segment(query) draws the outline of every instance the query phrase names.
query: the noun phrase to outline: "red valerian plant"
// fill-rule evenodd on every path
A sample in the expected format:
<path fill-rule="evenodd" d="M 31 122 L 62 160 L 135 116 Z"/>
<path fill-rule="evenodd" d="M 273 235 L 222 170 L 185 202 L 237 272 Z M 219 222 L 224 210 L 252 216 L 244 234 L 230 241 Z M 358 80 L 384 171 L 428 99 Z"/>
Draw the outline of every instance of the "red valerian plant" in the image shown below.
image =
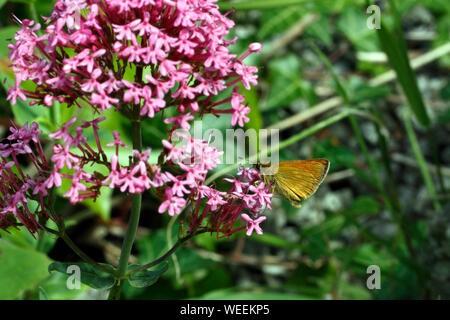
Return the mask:
<path fill-rule="evenodd" d="M 162 199 L 158 212 L 179 215 L 187 206 L 188 235 L 208 231 L 217 232 L 217 236 L 227 236 L 246 228 L 248 236 L 254 231 L 262 233 L 259 224 L 266 218 L 259 216 L 265 208 L 270 208 L 271 193 L 255 169 L 241 169 L 237 179 L 225 179 L 233 185 L 228 191 L 221 191 L 205 184 L 206 175 L 219 164 L 222 153 L 205 141 L 180 133 L 180 129 L 189 132 L 194 116 L 231 114 L 231 125 L 245 126 L 251 108 L 244 104 L 245 97 L 238 93 L 236 85 L 240 82 L 247 89 L 257 84 L 257 67 L 244 65 L 244 60 L 249 54 L 261 51 L 261 44 L 254 42 L 240 58 L 230 52 L 228 48 L 238 39 L 225 40 L 234 23 L 219 11 L 215 0 L 58 0 L 50 17 L 44 18 L 46 25 L 43 30 L 37 22 L 23 19 L 21 30 L 16 33 L 14 43 L 9 44 L 11 65 L 16 76 L 14 85 L 8 92 L 8 100 L 15 104 L 18 99 L 30 99 L 30 106 L 41 105 L 51 108 L 55 102 L 74 108 L 91 108 L 98 117 L 91 121 L 72 118 L 48 136 L 55 141 L 52 155 L 46 156 L 40 142 L 40 133 L 36 122 L 18 129 L 11 127 L 12 134 L 0 146 L 0 202 L 0 228 L 22 224 L 33 233 L 38 233 L 47 218 L 58 219 L 51 209 L 53 188 L 61 188 L 63 179 L 71 182 L 64 194 L 74 204 L 89 199 L 96 199 L 103 188 L 114 188 L 133 194 L 133 205 L 129 228 L 130 237 L 124 244 L 118 273 L 123 275 L 128 259 L 126 251 L 131 250 L 140 210 L 141 193 L 152 188 Z M 164 148 L 157 163 L 149 163 L 151 150 L 142 148 L 141 122 L 157 116 L 162 117 L 168 126 L 168 136 L 162 143 Z M 114 131 L 110 141 L 101 141 L 98 131 L 105 117 L 101 113 L 112 108 L 132 121 L 132 147 L 127 146 Z M 18 157 L 28 157 L 35 167 L 32 175 L 23 171 Z M 119 152 L 124 152 L 129 147 L 133 158 L 127 166 L 119 163 Z M 93 164 L 105 166 L 109 171 L 107 177 L 90 170 Z M 229 98 L 216 101 L 215 96 L 233 86 Z M 86 130 L 93 130 L 96 146 L 90 146 L 87 142 Z M 105 143 L 117 151 L 108 159 L 103 149 Z M 177 110 L 176 116 L 164 118 L 164 110 L 170 108 Z M 23 82 L 34 83 L 33 90 L 23 88 Z M 33 211 L 28 204 L 33 200 L 39 204 Z M 238 219 L 243 226 L 234 226 Z M 128 77 L 131 69 L 134 76 Z"/>

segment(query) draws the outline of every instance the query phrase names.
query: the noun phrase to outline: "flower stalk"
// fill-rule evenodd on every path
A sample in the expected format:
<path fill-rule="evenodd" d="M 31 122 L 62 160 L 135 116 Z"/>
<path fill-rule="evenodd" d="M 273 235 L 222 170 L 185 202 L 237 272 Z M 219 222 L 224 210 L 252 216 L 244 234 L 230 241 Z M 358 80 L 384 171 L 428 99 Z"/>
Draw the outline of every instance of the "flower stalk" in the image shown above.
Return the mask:
<path fill-rule="evenodd" d="M 128 263 L 131 253 L 132 248 L 136 235 L 138 227 L 141 209 L 142 199 L 142 193 L 132 195 L 132 204 L 131 213 L 122 247 L 117 270 L 117 275 L 118 279 L 115 285 L 111 290 L 108 299 L 120 299 L 120 292 L 123 285 L 123 278 L 127 271 Z M 133 149 L 140 152 L 142 149 L 142 138 L 141 121 L 138 119 L 132 121 L 132 135 Z M 137 112 L 137 117 L 139 117 L 139 109 L 134 107 L 134 116 Z"/>

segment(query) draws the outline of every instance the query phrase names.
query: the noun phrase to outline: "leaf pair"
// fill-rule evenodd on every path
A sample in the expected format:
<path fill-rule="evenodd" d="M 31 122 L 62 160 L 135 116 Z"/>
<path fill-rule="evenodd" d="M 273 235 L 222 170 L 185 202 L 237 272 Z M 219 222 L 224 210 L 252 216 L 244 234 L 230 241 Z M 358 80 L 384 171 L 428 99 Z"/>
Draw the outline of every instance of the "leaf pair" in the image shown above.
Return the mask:
<path fill-rule="evenodd" d="M 113 287 L 116 282 L 117 281 L 113 275 L 98 269 L 87 263 L 75 263 L 55 262 L 49 265 L 48 270 L 49 272 L 56 271 L 65 274 L 69 276 L 67 285 L 71 280 L 73 284 L 78 281 L 94 289 L 101 290 L 107 290 Z M 127 280 L 131 286 L 139 288 L 147 287 L 153 285 L 168 268 L 168 264 L 166 262 L 164 266 L 157 270 L 149 271 L 148 270 L 131 273 Z M 131 268 L 138 267 L 135 265 L 131 266 Z"/>

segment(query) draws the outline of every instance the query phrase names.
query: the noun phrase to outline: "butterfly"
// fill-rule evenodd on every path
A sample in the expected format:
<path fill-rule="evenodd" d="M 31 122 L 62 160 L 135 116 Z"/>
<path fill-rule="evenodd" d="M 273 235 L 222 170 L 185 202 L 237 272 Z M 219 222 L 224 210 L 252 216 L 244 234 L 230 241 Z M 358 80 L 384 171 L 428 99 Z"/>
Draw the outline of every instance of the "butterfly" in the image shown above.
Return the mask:
<path fill-rule="evenodd" d="M 300 207 L 302 200 L 306 199 L 314 194 L 328 173 L 330 162 L 325 159 L 314 159 L 312 160 L 304 160 L 280 162 L 277 166 L 272 167 L 272 172 L 269 170 L 265 170 L 264 165 L 257 165 L 257 169 L 260 170 L 264 183 L 271 185 L 273 193 L 277 194 L 289 201 L 294 207 Z"/>

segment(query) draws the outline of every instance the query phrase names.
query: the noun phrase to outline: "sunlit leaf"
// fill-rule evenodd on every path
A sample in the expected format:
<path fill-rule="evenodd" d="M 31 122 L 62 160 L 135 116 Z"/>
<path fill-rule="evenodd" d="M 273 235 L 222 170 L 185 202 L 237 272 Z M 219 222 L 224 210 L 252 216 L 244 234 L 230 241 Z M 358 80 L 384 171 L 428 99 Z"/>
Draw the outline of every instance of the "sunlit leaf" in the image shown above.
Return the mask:
<path fill-rule="evenodd" d="M 0 299 L 15 299 L 26 290 L 33 289 L 44 279 L 48 276 L 47 267 L 51 260 L 44 254 L 29 248 L 23 248 L 8 242 L 0 239 Z"/>

